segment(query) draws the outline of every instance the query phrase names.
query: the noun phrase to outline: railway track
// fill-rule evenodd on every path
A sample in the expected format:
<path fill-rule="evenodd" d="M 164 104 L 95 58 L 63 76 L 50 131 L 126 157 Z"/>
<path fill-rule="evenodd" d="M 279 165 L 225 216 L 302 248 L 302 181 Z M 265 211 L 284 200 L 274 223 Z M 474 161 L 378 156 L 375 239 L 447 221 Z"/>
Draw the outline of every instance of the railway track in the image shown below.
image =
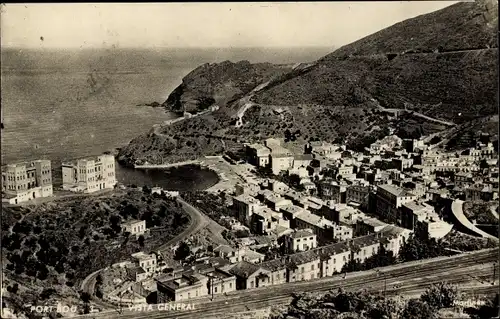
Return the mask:
<path fill-rule="evenodd" d="M 291 301 L 294 293 L 298 291 L 303 292 L 319 292 L 342 288 L 348 291 L 362 290 L 368 287 L 367 292 L 379 292 L 385 290 L 388 295 L 412 292 L 421 292 L 433 283 L 444 281 L 456 284 L 461 284 L 471 282 L 480 278 L 487 280 L 493 278 L 493 268 L 498 256 L 498 250 L 494 249 L 450 257 L 440 258 L 423 262 L 413 262 L 361 272 L 347 274 L 344 279 L 343 275 L 253 289 L 228 293 L 227 297 L 218 295 L 212 302 L 207 298 L 189 301 L 184 303 L 194 304 L 196 309 L 188 311 L 160 311 L 154 309 L 150 311 L 137 311 L 125 310 L 122 314 L 112 313 L 103 313 L 94 315 L 95 318 L 197 318 L 204 316 L 243 311 L 250 309 L 264 308 L 270 305 L 286 304 Z"/>

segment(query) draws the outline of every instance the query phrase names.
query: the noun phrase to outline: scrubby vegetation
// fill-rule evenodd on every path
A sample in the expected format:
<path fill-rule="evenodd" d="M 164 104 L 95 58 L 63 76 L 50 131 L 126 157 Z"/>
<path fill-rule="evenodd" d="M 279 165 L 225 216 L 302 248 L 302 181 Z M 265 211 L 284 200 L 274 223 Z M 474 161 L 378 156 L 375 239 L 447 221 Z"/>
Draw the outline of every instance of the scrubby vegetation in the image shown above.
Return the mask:
<path fill-rule="evenodd" d="M 296 295 L 290 305 L 284 311 L 276 309 L 272 312 L 271 319 L 291 319 L 295 318 L 320 319 L 328 318 L 333 319 L 349 318 L 364 319 L 378 319 L 382 318 L 391 319 L 403 318 L 408 319 L 425 319 L 440 318 L 440 310 L 454 307 L 454 303 L 461 298 L 455 286 L 445 283 L 439 283 L 428 288 L 419 299 L 402 300 L 386 298 L 379 294 L 370 293 L 366 291 L 348 292 L 341 289 L 324 293 L 309 293 Z M 475 309 L 468 309 L 471 312 L 486 314 L 498 305 L 498 298 L 491 300 L 487 299 L 487 306 Z M 482 316 L 476 318 L 488 318 Z"/>
<path fill-rule="evenodd" d="M 37 301 L 44 288 L 57 287 L 58 293 L 63 291 L 72 296 L 76 293 L 82 280 L 92 272 L 130 258 L 130 254 L 143 250 L 150 250 L 154 249 L 183 230 L 187 226 L 189 219 L 178 203 L 172 199 L 138 189 L 99 197 L 81 197 L 67 201 L 60 201 L 24 208 L 2 207 L 2 227 L 3 231 L 2 244 L 6 277 L 24 287 L 16 294 L 10 294 L 20 303 L 24 304 Z M 146 227 L 150 229 L 150 234 L 137 240 L 121 229 L 121 223 L 132 219 L 146 220 Z"/>

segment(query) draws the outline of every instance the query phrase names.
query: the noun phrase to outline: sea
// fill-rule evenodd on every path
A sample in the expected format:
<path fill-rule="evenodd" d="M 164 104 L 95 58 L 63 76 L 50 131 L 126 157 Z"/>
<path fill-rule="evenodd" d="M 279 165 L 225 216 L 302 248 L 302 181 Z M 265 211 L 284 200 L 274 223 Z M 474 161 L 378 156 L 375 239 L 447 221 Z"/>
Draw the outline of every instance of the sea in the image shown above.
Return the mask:
<path fill-rule="evenodd" d="M 60 166 L 61 161 L 101 154 L 126 145 L 131 139 L 150 130 L 152 126 L 176 116 L 161 109 L 143 105 L 152 102 L 164 102 L 172 90 L 180 84 L 183 77 L 199 65 L 229 60 L 233 62 L 247 60 L 251 62 L 294 63 L 313 61 L 332 51 L 330 47 L 316 48 L 170 48 L 148 49 L 23 49 L 1 48 L 1 116 L 4 127 L 1 132 L 1 165 L 15 162 L 39 159 L 51 159 L 55 170 Z M 165 171 L 138 171 L 118 166 L 117 177 L 123 184 L 145 184 L 173 190 L 184 190 L 188 188 L 203 189 L 218 181 L 214 172 L 193 167 L 176 168 Z"/>

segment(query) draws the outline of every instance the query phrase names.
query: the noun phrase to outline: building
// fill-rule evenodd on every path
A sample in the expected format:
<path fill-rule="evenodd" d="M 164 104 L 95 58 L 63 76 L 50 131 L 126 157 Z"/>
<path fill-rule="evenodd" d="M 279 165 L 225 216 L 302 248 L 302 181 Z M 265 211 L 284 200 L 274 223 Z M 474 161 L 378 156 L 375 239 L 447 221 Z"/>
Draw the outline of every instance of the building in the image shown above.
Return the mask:
<path fill-rule="evenodd" d="M 208 278 L 207 289 L 208 295 L 222 294 L 231 292 L 236 290 L 236 277 L 229 273 L 218 268 L 213 268 L 202 271 L 202 274 Z"/>
<path fill-rule="evenodd" d="M 357 222 L 355 226 L 355 234 L 357 237 L 375 233 L 380 232 L 387 224 L 375 218 L 369 217 L 365 218 L 360 218 Z"/>
<path fill-rule="evenodd" d="M 353 185 L 346 188 L 346 203 L 351 203 L 351 202 L 359 204 L 363 207 L 367 207 L 368 205 L 368 201 L 370 189 L 368 186 Z"/>
<path fill-rule="evenodd" d="M 156 272 L 157 264 L 157 259 L 155 254 L 147 254 L 143 252 L 139 252 L 131 255 L 134 260 L 135 263 L 144 269 L 147 273 L 151 274 Z"/>
<path fill-rule="evenodd" d="M 132 235 L 138 236 L 143 235 L 146 231 L 147 230 L 146 225 L 146 221 L 136 220 L 132 220 L 122 224 L 122 228 L 123 232 L 128 232 Z"/>
<path fill-rule="evenodd" d="M 266 269 L 259 265 L 244 261 L 240 261 L 229 269 L 228 272 L 236 277 L 236 290 L 259 288 L 257 287 L 265 287 L 271 285 L 270 275 L 270 271 Z"/>
<path fill-rule="evenodd" d="M 253 197 L 246 194 L 243 194 L 233 198 L 233 208 L 235 209 L 237 218 L 240 222 L 249 227 L 251 221 L 251 217 L 253 214 L 262 210 L 266 207 L 260 203 L 260 201 Z"/>
<path fill-rule="evenodd" d="M 266 167 L 269 163 L 269 156 L 271 152 L 270 149 L 265 146 L 261 144 L 252 144 L 250 145 L 246 145 L 246 149 L 247 159 L 250 164 L 260 167 Z"/>
<path fill-rule="evenodd" d="M 282 171 L 286 171 L 294 166 L 293 165 L 294 158 L 292 155 L 284 154 L 279 154 L 271 153 L 270 158 L 270 162 L 272 173 L 275 175 L 279 175 Z"/>
<path fill-rule="evenodd" d="M 288 235 L 284 236 L 284 247 L 286 252 L 293 252 L 304 251 L 316 248 L 317 246 L 317 237 L 311 229 L 299 229 L 301 230 L 296 230 L 292 233 Z"/>
<path fill-rule="evenodd" d="M 52 177 L 51 170 L 51 162 L 48 160 L 37 160 L 32 162 L 11 164 L 4 166 L 2 173 L 2 202 L 7 202 L 11 204 L 16 204 L 37 198 L 44 197 L 49 197 L 53 195 Z"/>
<path fill-rule="evenodd" d="M 392 167 L 399 170 L 400 171 L 404 171 L 411 168 L 413 165 L 414 160 L 411 158 L 399 157 L 401 158 L 393 158 L 392 161 Z"/>
<path fill-rule="evenodd" d="M 402 188 L 392 185 L 386 184 L 384 185 L 380 185 L 377 187 L 376 200 L 376 214 L 381 218 L 390 222 L 397 223 L 400 221 L 399 210 L 402 204 L 412 201 L 416 200 L 418 198 L 416 196 Z"/>
<path fill-rule="evenodd" d="M 197 273 L 193 273 L 189 274 L 182 274 L 180 277 L 164 281 L 157 281 L 157 303 L 165 303 L 173 301 L 181 301 L 193 298 L 207 296 L 208 294 L 208 277 Z"/>
<path fill-rule="evenodd" d="M 498 199 L 498 190 L 493 188 L 491 185 L 477 184 L 476 184 L 466 188 L 465 193 L 467 202 L 468 201 L 492 201 Z"/>
<path fill-rule="evenodd" d="M 104 189 L 110 189 L 114 188 L 117 182 L 115 172 L 115 160 L 113 155 L 105 155 L 107 154 L 92 158 L 79 159 L 75 161 L 62 164 L 63 189 L 76 192 L 92 193 Z"/>
<path fill-rule="evenodd" d="M 318 193 L 322 198 L 331 200 L 334 203 L 346 203 L 346 197 L 347 185 L 339 185 L 338 182 L 331 180 L 327 180 L 325 181 L 321 181 L 319 185 Z"/>
<path fill-rule="evenodd" d="M 293 167 L 297 169 L 301 167 L 305 167 L 309 166 L 313 159 L 313 156 L 310 154 L 303 154 L 301 155 L 296 155 L 294 156 Z"/>
<path fill-rule="evenodd" d="M 434 210 L 434 207 L 422 202 L 413 201 L 403 204 L 401 207 L 401 226 L 414 231 L 419 234 L 423 234 L 432 238 L 436 238 L 438 239 L 443 237 L 449 233 L 453 227 L 453 225 L 447 223 L 442 220 Z"/>

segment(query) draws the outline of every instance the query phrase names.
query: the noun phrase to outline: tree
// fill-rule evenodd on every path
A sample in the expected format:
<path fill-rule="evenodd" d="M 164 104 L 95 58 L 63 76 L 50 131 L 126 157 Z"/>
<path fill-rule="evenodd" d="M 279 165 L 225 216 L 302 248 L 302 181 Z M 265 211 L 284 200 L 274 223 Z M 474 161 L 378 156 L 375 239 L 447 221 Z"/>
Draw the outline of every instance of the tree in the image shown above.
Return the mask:
<path fill-rule="evenodd" d="M 80 299 L 85 303 L 89 303 L 91 298 L 90 294 L 87 292 L 81 292 L 80 295 Z"/>
<path fill-rule="evenodd" d="M 426 303 L 418 299 L 410 299 L 402 312 L 400 318 L 411 319 L 436 319 L 437 315 L 435 311 Z"/>
<path fill-rule="evenodd" d="M 401 249 L 400 252 L 400 257 L 401 261 L 405 262 L 424 259 L 432 258 L 444 255 L 444 247 L 441 242 L 436 241 L 434 238 L 430 238 L 427 236 L 421 236 L 420 238 L 416 238 L 413 234 Z"/>
<path fill-rule="evenodd" d="M 184 260 L 191 255 L 191 251 L 189 245 L 185 242 L 181 242 L 179 246 L 176 250 L 174 256 L 174 260 Z"/>
<path fill-rule="evenodd" d="M 150 188 L 146 185 L 145 184 L 142 188 L 143 193 L 146 194 L 150 194 L 151 192 L 151 188 Z"/>
<path fill-rule="evenodd" d="M 143 235 L 140 235 L 138 238 L 138 242 L 141 248 L 142 246 L 142 249 L 145 245 L 145 239 Z"/>
<path fill-rule="evenodd" d="M 443 282 L 436 284 L 427 289 L 421 297 L 421 300 L 426 303 L 432 308 L 437 310 L 443 308 L 447 308 L 452 307 L 457 297 L 457 288 L 447 283 Z"/>

